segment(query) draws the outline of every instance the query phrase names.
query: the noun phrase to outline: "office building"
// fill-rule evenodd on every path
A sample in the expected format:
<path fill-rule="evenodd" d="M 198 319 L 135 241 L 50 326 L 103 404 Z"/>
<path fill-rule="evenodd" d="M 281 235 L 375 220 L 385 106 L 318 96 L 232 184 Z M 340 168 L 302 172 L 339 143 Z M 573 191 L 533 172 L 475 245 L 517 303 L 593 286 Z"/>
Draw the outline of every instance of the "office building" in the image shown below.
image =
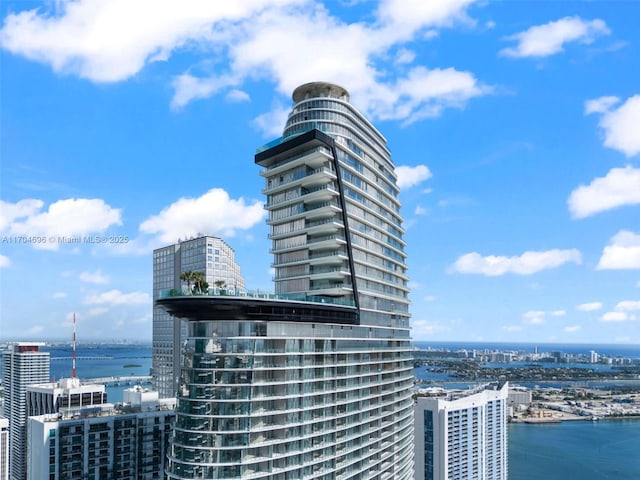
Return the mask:
<path fill-rule="evenodd" d="M 206 281 L 212 289 L 218 282 L 230 291 L 244 290 L 244 280 L 241 274 L 239 265 L 235 262 L 235 252 L 223 239 L 210 236 L 201 236 L 183 241 L 153 251 L 153 299 L 157 300 L 159 292 L 173 289 L 180 290 L 188 288 L 187 282 L 180 280 L 181 273 L 188 271 L 204 273 Z M 152 373 L 154 390 L 158 391 L 160 398 L 175 398 L 181 359 L 181 346 L 186 336 L 186 325 L 169 316 L 165 311 L 154 306 L 152 328 Z"/>
<path fill-rule="evenodd" d="M 320 82 L 301 86 L 293 92 L 294 105 L 281 138 L 260 149 L 255 157 L 265 181 L 275 277 L 275 294 L 248 292 L 241 296 L 223 295 L 206 297 L 165 294 L 155 303 L 177 317 L 187 320 L 189 331 L 177 402 L 176 426 L 167 468 L 168 479 L 355 479 L 407 480 L 413 477 L 413 403 L 411 397 L 413 382 L 403 230 L 394 168 L 384 137 L 350 103 L 347 91 L 335 85 Z"/>
<path fill-rule="evenodd" d="M 8 418 L 0 417 L 0 480 L 9 480 L 9 423 Z"/>
<path fill-rule="evenodd" d="M 45 343 L 23 342 L 16 342 L 8 345 L 7 350 L 3 351 L 3 381 L 4 395 L 3 414 L 9 421 L 9 451 L 10 479 L 15 480 L 24 480 L 26 476 L 26 420 L 27 416 L 26 399 L 27 386 L 31 384 L 48 382 L 50 373 L 50 353 L 39 350 Z"/>
<path fill-rule="evenodd" d="M 162 479 L 164 471 L 169 438 L 175 414 L 173 410 L 175 404 L 173 400 L 159 400 L 157 392 L 149 392 L 138 387 L 124 391 L 122 404 L 90 404 L 61 407 L 59 412 L 28 417 L 28 480 L 96 479 L 143 480 Z M 86 386 L 98 394 L 102 386 Z"/>
<path fill-rule="evenodd" d="M 450 391 L 427 397 L 418 396 L 415 408 L 415 480 L 507 480 L 507 409 L 508 383 L 503 385 L 493 384 L 483 385 L 472 390 Z"/>

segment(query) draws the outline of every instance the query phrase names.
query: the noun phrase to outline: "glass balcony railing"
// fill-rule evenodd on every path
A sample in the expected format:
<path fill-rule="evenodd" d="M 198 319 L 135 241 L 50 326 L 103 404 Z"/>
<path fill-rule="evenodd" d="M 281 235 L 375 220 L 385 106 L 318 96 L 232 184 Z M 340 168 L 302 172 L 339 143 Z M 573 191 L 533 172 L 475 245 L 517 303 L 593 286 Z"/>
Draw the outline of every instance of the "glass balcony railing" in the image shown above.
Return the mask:
<path fill-rule="evenodd" d="M 224 288 L 214 287 L 202 292 L 189 292 L 187 288 L 164 290 L 159 293 L 159 299 L 178 297 L 234 297 L 273 300 L 298 301 L 329 304 L 348 306 L 355 306 L 354 301 L 346 298 L 308 295 L 303 293 L 281 294 L 256 290 L 250 290 L 234 288 Z"/>

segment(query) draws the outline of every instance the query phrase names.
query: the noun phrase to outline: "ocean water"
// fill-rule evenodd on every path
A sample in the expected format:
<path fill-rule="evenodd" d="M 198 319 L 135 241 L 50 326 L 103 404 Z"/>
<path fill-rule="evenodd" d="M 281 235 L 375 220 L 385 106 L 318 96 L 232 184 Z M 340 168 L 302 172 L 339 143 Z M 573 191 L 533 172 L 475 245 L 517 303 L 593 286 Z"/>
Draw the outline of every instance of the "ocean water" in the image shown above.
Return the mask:
<path fill-rule="evenodd" d="M 114 345 L 79 345 L 76 350 L 76 367 L 77 377 L 81 379 L 88 379 L 110 377 L 145 376 L 150 375 L 151 363 L 151 346 L 142 344 L 126 345 L 118 344 Z M 70 378 L 72 369 L 72 350 L 70 345 L 46 346 L 41 350 L 50 352 L 50 372 L 52 380 L 58 380 L 62 378 Z M 122 384 L 117 386 L 111 385 L 106 387 L 107 398 L 109 402 L 116 403 L 122 401 L 122 393 L 125 388 L 130 388 L 131 385 Z"/>
<path fill-rule="evenodd" d="M 570 421 L 552 424 L 510 424 L 508 431 L 508 446 L 509 480 L 615 480 L 640 480 L 640 419 L 628 419 L 626 420 Z"/>

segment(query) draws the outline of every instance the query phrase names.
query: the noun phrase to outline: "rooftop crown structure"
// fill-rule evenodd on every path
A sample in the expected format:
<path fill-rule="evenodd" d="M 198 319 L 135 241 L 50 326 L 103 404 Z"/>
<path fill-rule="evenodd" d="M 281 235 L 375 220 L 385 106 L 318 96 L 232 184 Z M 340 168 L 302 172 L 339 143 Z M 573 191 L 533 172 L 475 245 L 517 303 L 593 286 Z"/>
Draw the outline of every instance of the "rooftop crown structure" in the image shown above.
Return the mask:
<path fill-rule="evenodd" d="M 403 230 L 394 168 L 384 137 L 350 104 L 347 90 L 331 83 L 317 82 L 298 87 L 293 94 L 294 105 L 281 138 L 260 149 L 255 157 L 265 181 L 275 274 L 275 294 L 161 296 L 156 304 L 178 318 L 186 319 L 189 327 L 185 363 L 181 374 L 175 429 L 167 470 L 169 479 L 368 479 L 408 480 L 413 477 L 413 416 L 411 390 L 413 384 Z"/>

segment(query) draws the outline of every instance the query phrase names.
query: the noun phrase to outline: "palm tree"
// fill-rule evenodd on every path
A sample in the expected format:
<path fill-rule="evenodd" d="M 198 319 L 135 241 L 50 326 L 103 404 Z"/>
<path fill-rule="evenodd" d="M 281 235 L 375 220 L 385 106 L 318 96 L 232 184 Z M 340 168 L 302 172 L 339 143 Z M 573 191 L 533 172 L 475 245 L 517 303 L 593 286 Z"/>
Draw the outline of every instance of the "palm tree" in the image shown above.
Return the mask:
<path fill-rule="evenodd" d="M 205 278 L 205 273 L 197 271 L 193 272 L 193 276 L 194 286 L 195 293 L 201 294 L 205 293 L 208 289 L 209 285 Z"/>
<path fill-rule="evenodd" d="M 195 276 L 194 275 L 198 272 L 196 272 L 189 270 L 185 271 L 180 274 L 180 280 L 181 280 L 187 283 L 187 289 L 190 295 L 192 292 L 191 283 L 195 280 Z"/>

